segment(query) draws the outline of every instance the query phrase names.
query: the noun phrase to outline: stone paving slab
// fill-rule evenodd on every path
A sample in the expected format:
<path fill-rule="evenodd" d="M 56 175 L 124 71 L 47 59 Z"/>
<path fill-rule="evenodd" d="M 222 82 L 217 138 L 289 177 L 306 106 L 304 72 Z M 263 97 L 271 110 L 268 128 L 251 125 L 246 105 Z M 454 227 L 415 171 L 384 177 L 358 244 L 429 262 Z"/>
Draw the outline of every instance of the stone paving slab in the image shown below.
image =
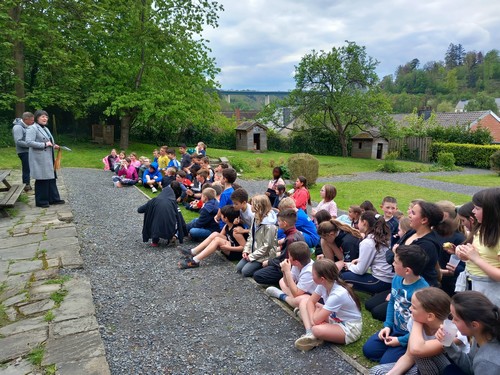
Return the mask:
<path fill-rule="evenodd" d="M 46 328 L 47 324 L 43 317 L 34 317 L 36 318 L 25 319 L 6 326 L 1 328 L 0 329 L 0 335 L 9 336 L 17 334 L 34 330 L 38 330 L 42 328 Z"/>
<path fill-rule="evenodd" d="M 79 268 L 83 266 L 76 227 L 73 223 L 74 217 L 69 204 L 42 209 L 35 207 L 33 194 L 27 194 L 28 202 L 16 202 L 16 216 L 0 220 L 0 283 L 4 284 L 0 297 L 8 319 L 13 323 L 0 327 L 0 375 L 39 375 L 43 370 L 33 367 L 26 359 L 26 355 L 39 344 L 45 344 L 45 353 L 43 365 L 56 364 L 57 375 L 110 374 L 103 343 L 98 328 L 89 280 L 82 276 L 77 276 L 61 284 L 45 284 L 46 279 L 59 279 L 61 268 Z M 58 307 L 49 296 L 63 287 L 68 293 Z M 65 200 L 66 189 L 59 178 L 58 183 L 61 195 Z M 54 319 L 50 323 L 45 320 L 46 311 L 51 311 Z M 19 174 L 16 178 L 20 179 L 20 171 L 12 171 Z"/>
<path fill-rule="evenodd" d="M 106 358 L 107 357 L 101 356 L 99 357 L 91 358 L 86 360 L 82 360 L 74 362 L 70 362 L 56 363 L 59 374 L 84 375 L 111 375 L 109 368 Z"/>
<path fill-rule="evenodd" d="M 36 243 L 40 242 L 43 238 L 43 234 L 36 234 L 32 235 L 28 235 L 19 237 L 11 237 L 0 242 L 0 250 L 3 249 L 8 249 L 14 247 L 18 247 L 25 246 L 29 244 Z"/>
<path fill-rule="evenodd" d="M 0 352 L 0 364 L 11 360 L 16 359 L 28 353 L 38 345 L 46 341 L 48 336 L 48 330 L 45 326 L 44 328 L 18 334 L 1 339 Z"/>
<path fill-rule="evenodd" d="M 38 242 L 34 242 L 26 245 L 24 244 L 16 245 L 15 247 L 7 248 L 0 249 L 0 260 L 13 260 L 28 259 L 32 259 L 36 254 L 38 250 L 39 244 Z"/>
<path fill-rule="evenodd" d="M 13 275 L 27 273 L 31 273 L 31 272 L 43 269 L 43 262 L 39 260 L 30 260 L 32 261 L 24 260 L 20 260 L 22 261 L 17 261 L 9 266 L 9 275 Z"/>
<path fill-rule="evenodd" d="M 98 329 L 98 324 L 95 316 L 91 315 L 76 319 L 74 319 L 58 322 L 57 321 L 50 325 L 49 329 L 50 335 L 56 339 L 69 335 L 79 333 L 91 331 Z"/>
<path fill-rule="evenodd" d="M 32 374 L 32 370 L 31 365 L 27 360 L 22 360 L 17 362 L 17 361 L 10 364 L 6 367 L 4 368 L 0 368 L 0 375 L 25 375 Z"/>
<path fill-rule="evenodd" d="M 71 362 L 86 359 L 103 356 L 106 355 L 100 334 L 97 330 L 81 333 L 69 335 L 56 339 L 50 337 L 46 344 L 46 354 L 41 365 L 46 365 Z"/>

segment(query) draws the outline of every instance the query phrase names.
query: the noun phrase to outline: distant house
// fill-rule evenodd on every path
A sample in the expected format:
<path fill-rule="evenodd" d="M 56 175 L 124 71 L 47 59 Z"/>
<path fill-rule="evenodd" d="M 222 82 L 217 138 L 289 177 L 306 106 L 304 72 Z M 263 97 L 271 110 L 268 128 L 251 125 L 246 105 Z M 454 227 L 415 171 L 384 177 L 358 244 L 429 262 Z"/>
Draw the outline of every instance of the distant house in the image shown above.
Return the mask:
<path fill-rule="evenodd" d="M 461 112 L 442 112 L 434 113 L 435 117 L 437 123 L 444 127 L 457 126 L 464 126 L 472 130 L 476 129 L 480 126 L 489 130 L 493 138 L 493 143 L 500 143 L 500 118 L 493 112 L 489 110 L 483 111 Z M 406 126 L 408 125 L 405 119 L 409 114 L 395 114 L 391 117 L 401 126 Z"/>
<path fill-rule="evenodd" d="M 267 151 L 267 127 L 257 122 L 251 121 L 247 121 L 242 123 L 236 127 L 236 149 L 239 150 L 252 151 L 250 150 L 259 151 Z"/>
<path fill-rule="evenodd" d="M 379 131 L 375 129 L 371 130 L 362 132 L 356 135 L 351 138 L 352 144 L 351 156 L 355 158 L 363 158 L 380 159 L 384 159 L 388 151 L 389 147 L 389 143 L 387 139 L 382 137 L 381 136 Z"/>
<path fill-rule="evenodd" d="M 465 106 L 468 104 L 469 100 L 460 100 L 457 104 L 455 108 L 455 112 L 465 112 Z M 500 98 L 495 98 L 495 102 L 498 108 L 500 109 Z"/>

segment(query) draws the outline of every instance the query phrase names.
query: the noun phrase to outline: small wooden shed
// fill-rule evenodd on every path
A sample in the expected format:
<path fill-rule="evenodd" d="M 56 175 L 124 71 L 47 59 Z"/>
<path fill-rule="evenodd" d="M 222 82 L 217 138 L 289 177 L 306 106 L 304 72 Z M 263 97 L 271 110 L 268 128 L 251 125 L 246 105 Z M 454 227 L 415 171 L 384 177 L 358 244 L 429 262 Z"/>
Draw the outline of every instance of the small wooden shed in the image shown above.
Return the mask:
<path fill-rule="evenodd" d="M 236 127 L 236 150 L 255 151 L 267 151 L 267 132 L 268 128 L 260 123 L 253 121 L 247 121 L 242 123 Z"/>
<path fill-rule="evenodd" d="M 362 132 L 356 135 L 351 138 L 352 144 L 351 156 L 357 158 L 384 159 L 388 151 L 389 147 L 389 143 L 387 139 L 380 136 L 380 132 L 377 130 L 369 131 Z"/>

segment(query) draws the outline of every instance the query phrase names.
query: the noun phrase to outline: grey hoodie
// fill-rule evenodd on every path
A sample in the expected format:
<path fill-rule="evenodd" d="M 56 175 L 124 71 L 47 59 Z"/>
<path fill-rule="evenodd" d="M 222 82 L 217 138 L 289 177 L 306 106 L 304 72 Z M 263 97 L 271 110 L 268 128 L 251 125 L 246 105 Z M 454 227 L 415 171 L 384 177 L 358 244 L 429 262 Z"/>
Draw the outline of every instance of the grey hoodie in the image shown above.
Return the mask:
<path fill-rule="evenodd" d="M 21 118 L 17 118 L 13 121 L 13 125 L 12 132 L 13 136 L 16 147 L 16 151 L 18 154 L 25 153 L 29 152 L 29 148 L 25 140 L 26 135 L 26 131 L 28 127 L 22 120 Z"/>

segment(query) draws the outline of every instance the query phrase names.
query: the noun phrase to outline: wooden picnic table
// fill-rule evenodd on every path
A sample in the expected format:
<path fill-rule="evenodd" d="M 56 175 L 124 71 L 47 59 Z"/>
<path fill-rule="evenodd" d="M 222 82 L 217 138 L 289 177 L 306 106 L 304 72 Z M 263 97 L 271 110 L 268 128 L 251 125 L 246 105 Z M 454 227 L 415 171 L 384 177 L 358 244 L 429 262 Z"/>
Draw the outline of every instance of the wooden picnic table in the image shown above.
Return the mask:
<path fill-rule="evenodd" d="M 25 184 L 10 184 L 6 178 L 11 174 L 11 170 L 0 170 L 0 180 L 5 187 L 0 187 L 0 192 L 4 192 L 0 197 L 0 215 L 4 217 L 9 217 L 8 212 L 4 209 L 13 207 L 20 195 L 24 190 Z"/>

